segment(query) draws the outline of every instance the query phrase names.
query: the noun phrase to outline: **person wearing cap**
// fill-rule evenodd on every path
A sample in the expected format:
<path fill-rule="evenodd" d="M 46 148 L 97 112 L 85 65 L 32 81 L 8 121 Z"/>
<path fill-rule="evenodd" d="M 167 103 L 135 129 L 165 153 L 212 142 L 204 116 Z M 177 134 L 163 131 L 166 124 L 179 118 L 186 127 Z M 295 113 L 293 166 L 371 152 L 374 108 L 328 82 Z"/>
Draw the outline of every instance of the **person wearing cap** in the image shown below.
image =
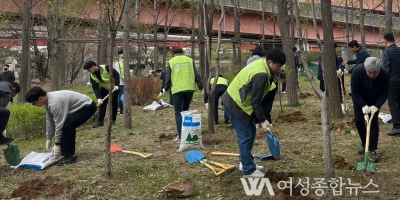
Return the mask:
<path fill-rule="evenodd" d="M 365 151 L 366 135 L 366 128 L 364 115 L 369 115 L 369 117 L 373 117 L 370 128 L 369 153 L 369 160 L 372 162 L 378 162 L 379 158 L 376 152 L 378 143 L 379 133 L 379 127 L 378 118 L 379 110 L 388 98 L 389 88 L 389 75 L 387 71 L 381 69 L 382 65 L 382 61 L 375 57 L 367 57 L 365 62 L 357 66 L 353 71 L 351 75 L 351 88 L 355 122 L 357 130 L 361 140 L 361 147 L 357 150 L 358 154 L 363 155 Z"/>
<path fill-rule="evenodd" d="M 125 113 L 124 112 L 123 102 L 121 99 L 121 97 L 124 93 L 124 74 L 123 55 L 123 51 L 121 48 L 118 52 L 119 59 L 114 65 L 114 69 L 119 73 L 120 77 L 119 88 L 118 99 L 118 103 L 119 111 L 121 115 Z"/>
<path fill-rule="evenodd" d="M 6 127 L 8 123 L 10 116 L 10 112 L 11 111 L 6 108 L 12 98 L 16 96 L 20 91 L 20 87 L 18 83 L 14 82 L 8 83 L 10 82 L 2 81 L 0 83 L 0 145 L 5 145 L 10 143 L 15 139 L 11 138 L 7 138 L 6 135 Z"/>
<path fill-rule="evenodd" d="M 118 105 L 118 99 L 120 78 L 119 74 L 116 70 L 112 70 L 113 68 L 108 65 L 97 65 L 94 61 L 90 60 L 84 64 L 84 69 L 91 73 L 90 80 L 95 95 L 98 100 L 99 110 L 99 117 L 97 123 L 92 128 L 97 128 L 104 125 L 104 119 L 106 114 L 108 99 L 104 99 L 108 94 L 112 97 L 113 101 L 112 102 L 112 114 L 111 112 L 112 125 L 116 125 L 116 120 Z M 112 94 L 109 94 L 110 80 L 110 74 L 112 74 L 113 80 L 114 81 L 112 85 L 114 85 L 113 92 Z M 108 72 L 111 70 L 112 73 Z"/>

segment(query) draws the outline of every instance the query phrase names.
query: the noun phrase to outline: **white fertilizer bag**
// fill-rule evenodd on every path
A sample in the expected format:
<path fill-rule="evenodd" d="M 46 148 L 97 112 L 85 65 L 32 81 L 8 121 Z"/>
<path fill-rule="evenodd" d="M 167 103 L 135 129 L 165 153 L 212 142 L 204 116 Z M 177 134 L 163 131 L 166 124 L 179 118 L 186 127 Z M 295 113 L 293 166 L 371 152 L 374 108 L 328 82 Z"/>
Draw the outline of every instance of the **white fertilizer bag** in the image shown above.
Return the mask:
<path fill-rule="evenodd" d="M 54 155 L 51 153 L 41 153 L 33 152 L 33 151 L 24 158 L 22 160 L 19 165 L 15 166 L 12 166 L 13 169 L 16 169 L 20 167 L 23 167 L 31 169 L 42 170 L 54 164 L 59 161 L 62 157 L 61 157 L 58 159 L 54 159 Z"/>
<path fill-rule="evenodd" d="M 204 148 L 203 143 L 202 145 L 201 126 L 201 114 L 196 114 L 198 110 L 188 110 L 190 111 L 185 111 L 181 112 L 182 118 L 182 122 L 181 139 L 179 148 L 176 152 L 181 152 L 189 148 Z"/>

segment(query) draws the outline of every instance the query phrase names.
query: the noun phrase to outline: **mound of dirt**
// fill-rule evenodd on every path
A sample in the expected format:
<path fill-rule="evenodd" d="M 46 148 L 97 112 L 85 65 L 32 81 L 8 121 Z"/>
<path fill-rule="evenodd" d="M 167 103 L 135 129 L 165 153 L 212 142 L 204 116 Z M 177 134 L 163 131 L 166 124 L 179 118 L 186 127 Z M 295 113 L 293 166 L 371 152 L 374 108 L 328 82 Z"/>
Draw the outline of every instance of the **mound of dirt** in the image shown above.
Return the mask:
<path fill-rule="evenodd" d="M 305 99 L 309 97 L 314 96 L 313 94 L 306 92 L 304 93 L 299 93 L 299 98 L 301 99 Z"/>
<path fill-rule="evenodd" d="M 19 187 L 14 190 L 11 194 L 11 198 L 18 198 L 18 197 L 24 200 L 36 199 L 38 197 L 43 196 L 54 197 L 70 192 L 74 184 L 70 181 L 61 182 L 59 178 L 53 177 L 47 177 L 44 179 L 38 179 L 30 180 L 26 182 L 19 185 Z"/>
<path fill-rule="evenodd" d="M 301 193 L 301 188 L 299 187 L 295 187 L 297 188 L 287 188 L 282 191 L 279 196 L 280 196 L 282 200 L 312 200 L 314 199 L 308 196 L 303 196 Z"/>
<path fill-rule="evenodd" d="M 204 138 L 202 141 L 203 145 L 217 145 L 223 142 L 224 141 L 220 139 L 216 139 Z"/>
<path fill-rule="evenodd" d="M 341 156 L 333 156 L 333 163 L 335 168 L 343 168 L 348 167 L 348 162 L 346 162 L 344 158 Z"/>
<path fill-rule="evenodd" d="M 294 175 L 290 173 L 280 172 L 276 172 L 270 169 L 267 169 L 269 170 L 265 173 L 265 177 L 267 177 L 271 182 L 275 182 L 278 183 L 280 181 L 288 181 L 290 176 Z"/>
<path fill-rule="evenodd" d="M 301 111 L 296 111 L 291 114 L 285 115 L 279 115 L 278 117 L 278 121 L 285 121 L 290 123 L 295 122 L 307 122 L 307 119 L 306 119 Z"/>

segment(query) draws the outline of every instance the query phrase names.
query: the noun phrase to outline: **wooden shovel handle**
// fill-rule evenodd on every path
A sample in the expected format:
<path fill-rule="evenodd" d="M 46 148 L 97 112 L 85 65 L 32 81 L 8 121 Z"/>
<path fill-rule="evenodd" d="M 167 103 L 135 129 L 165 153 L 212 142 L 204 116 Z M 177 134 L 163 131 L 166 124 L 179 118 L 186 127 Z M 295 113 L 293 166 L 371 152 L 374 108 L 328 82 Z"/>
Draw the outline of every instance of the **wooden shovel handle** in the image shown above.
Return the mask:
<path fill-rule="evenodd" d="M 220 156 L 238 156 L 241 154 L 234 153 L 230 153 L 222 152 L 214 151 L 216 152 L 212 152 L 211 155 Z"/>
<path fill-rule="evenodd" d="M 227 171 L 228 170 L 226 170 L 219 168 L 215 168 L 208 164 L 202 160 L 201 162 L 200 160 L 200 163 L 205 165 L 206 167 L 210 169 L 214 172 L 215 176 L 219 176 Z"/>
<path fill-rule="evenodd" d="M 226 170 L 230 170 L 235 168 L 237 166 L 229 164 L 225 164 L 217 162 L 212 161 L 205 159 L 203 159 L 205 162 L 218 166 Z"/>
<path fill-rule="evenodd" d="M 102 102 L 106 100 L 109 96 L 109 94 L 107 94 L 102 100 Z M 98 104 L 96 105 L 99 106 L 102 104 L 102 103 Z M 115 90 L 114 88 L 112 91 L 112 94 Z"/>
<path fill-rule="evenodd" d="M 148 158 L 152 156 L 152 154 L 150 153 L 142 153 L 130 151 L 124 150 L 120 151 L 123 153 L 124 153 L 136 155 L 140 156 L 144 158 Z"/>

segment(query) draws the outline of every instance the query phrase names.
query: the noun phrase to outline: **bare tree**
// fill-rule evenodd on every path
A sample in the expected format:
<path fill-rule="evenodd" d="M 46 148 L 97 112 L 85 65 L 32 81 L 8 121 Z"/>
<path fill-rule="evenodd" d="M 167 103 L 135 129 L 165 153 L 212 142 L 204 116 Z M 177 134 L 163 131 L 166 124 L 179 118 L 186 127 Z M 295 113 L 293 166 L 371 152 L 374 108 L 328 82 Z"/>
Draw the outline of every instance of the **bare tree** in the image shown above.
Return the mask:
<path fill-rule="evenodd" d="M 124 55 L 123 65 L 124 67 L 124 85 L 128 87 L 124 87 L 124 99 L 123 105 L 125 109 L 124 110 L 124 127 L 127 128 L 131 129 L 132 127 L 132 115 L 131 108 L 132 106 L 131 95 L 132 97 L 131 79 L 129 63 L 130 57 L 129 39 L 130 27 L 130 22 L 129 9 L 132 4 L 131 0 L 126 0 L 124 1 L 123 12 L 124 29 L 123 40 L 123 52 L 127 52 Z"/>
<path fill-rule="evenodd" d="M 286 55 L 287 60 L 286 61 L 285 69 L 287 86 L 288 104 L 294 106 L 299 104 L 297 93 L 297 89 L 298 81 L 296 71 L 296 67 L 294 61 L 294 55 L 292 49 L 294 45 L 293 40 L 290 36 L 289 23 L 288 8 L 287 4 L 289 3 L 285 0 L 277 0 L 278 14 L 278 22 L 281 36 L 282 40 L 283 50 Z"/>
<path fill-rule="evenodd" d="M 359 17 L 360 30 L 361 38 L 362 48 L 366 49 L 365 30 L 364 23 L 365 20 L 364 19 L 365 13 L 363 11 L 363 0 L 359 0 L 360 18 Z"/>
<path fill-rule="evenodd" d="M 392 28 L 393 24 L 392 19 L 393 0 L 387 0 L 387 6 L 385 12 L 385 29 L 387 33 L 391 33 L 393 32 Z"/>
<path fill-rule="evenodd" d="M 26 55 L 22 60 L 22 64 L 21 73 L 19 79 L 19 83 L 21 87 L 21 89 L 20 94 L 26 94 L 31 85 L 30 63 L 29 44 L 29 37 L 30 29 L 29 31 L 31 9 L 30 0 L 24 0 L 23 3 L 23 16 L 22 37 L 22 55 Z M 18 96 L 18 101 L 21 102 L 26 102 L 25 95 L 19 95 Z"/>

